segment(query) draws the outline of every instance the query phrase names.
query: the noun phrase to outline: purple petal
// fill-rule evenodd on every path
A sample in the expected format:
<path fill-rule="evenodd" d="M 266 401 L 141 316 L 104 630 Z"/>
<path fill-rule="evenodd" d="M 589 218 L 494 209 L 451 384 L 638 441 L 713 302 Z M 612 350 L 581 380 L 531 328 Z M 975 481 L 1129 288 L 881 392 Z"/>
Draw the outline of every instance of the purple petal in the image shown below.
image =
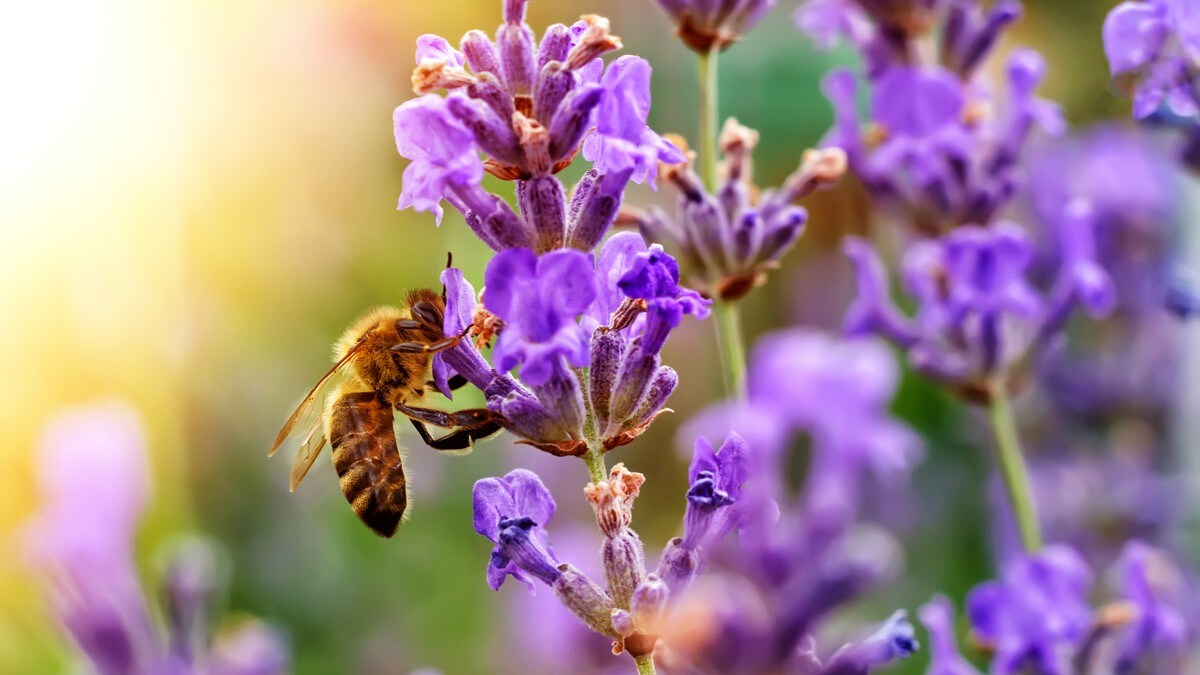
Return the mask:
<path fill-rule="evenodd" d="M 1156 57 L 1163 48 L 1168 32 L 1162 7 L 1155 3 L 1133 2 L 1124 2 L 1111 11 L 1104 22 L 1103 31 L 1104 46 L 1112 74 L 1117 75 L 1137 70 Z"/>

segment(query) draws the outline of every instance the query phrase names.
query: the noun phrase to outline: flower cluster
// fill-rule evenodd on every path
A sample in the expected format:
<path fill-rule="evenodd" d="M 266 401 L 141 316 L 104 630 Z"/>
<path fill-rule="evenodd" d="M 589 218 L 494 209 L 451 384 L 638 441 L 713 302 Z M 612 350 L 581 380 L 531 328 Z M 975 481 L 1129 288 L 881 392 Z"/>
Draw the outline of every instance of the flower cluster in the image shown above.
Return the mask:
<path fill-rule="evenodd" d="M 914 652 L 918 645 L 902 611 L 884 623 L 873 635 L 820 659 L 814 639 L 818 627 L 833 611 L 898 573 L 899 546 L 879 529 L 857 523 L 865 485 L 872 480 L 888 486 L 904 479 L 919 451 L 917 439 L 908 428 L 893 420 L 886 409 L 899 377 L 894 359 L 882 345 L 869 341 L 844 342 L 818 333 L 792 329 L 765 337 L 753 353 L 748 400 L 724 404 L 707 411 L 682 431 L 685 437 L 699 436 L 693 457 L 683 538 L 671 541 L 663 558 L 673 572 L 659 568 L 673 595 L 670 626 L 679 627 L 663 636 L 674 657 L 705 672 L 780 672 L 861 673 Z M 802 490 L 796 495 L 791 488 L 789 440 L 796 432 L 806 435 L 812 444 Z M 702 434 L 722 428 L 738 431 L 714 454 Z M 721 544 L 720 536 L 735 526 L 740 531 L 736 543 Z"/>
<path fill-rule="evenodd" d="M 941 239 L 914 243 L 905 253 L 902 275 L 907 289 L 917 301 L 917 316 L 908 319 L 892 302 L 885 267 L 870 245 L 858 238 L 848 238 L 844 248 L 857 270 L 859 295 L 846 316 L 846 330 L 851 335 L 879 334 L 906 351 L 914 368 L 970 397 L 986 396 L 992 381 L 1028 361 L 1034 351 L 1062 330 L 1072 310 L 1080 306 L 1093 316 L 1104 316 L 1116 302 L 1111 280 L 1095 259 L 1092 230 L 1093 212 L 1087 202 L 1075 201 L 1067 207 L 1061 232 L 1062 261 L 1054 286 L 1046 298 L 1034 289 L 1026 275 L 1033 256 L 1032 246 L 1021 227 L 1005 221 L 989 227 L 960 227 Z"/>
<path fill-rule="evenodd" d="M 647 247 L 637 234 L 621 233 L 610 238 L 595 258 L 573 250 L 554 251 L 539 257 L 526 248 L 501 251 L 487 267 L 482 305 L 478 305 L 474 290 L 457 269 L 450 268 L 442 275 L 448 294 L 444 329 L 447 335 L 462 333 L 484 315 L 499 334 L 493 353 L 494 370 L 475 344 L 466 342 L 438 356 L 439 361 L 484 391 L 489 409 L 505 417 L 507 428 L 527 443 L 556 455 L 583 455 L 595 446 L 603 453 L 637 439 L 662 411 L 678 380 L 675 370 L 661 363 L 660 353 L 668 337 L 687 314 L 702 318 L 708 314 L 708 303 L 694 291 L 680 287 L 678 265 L 657 246 Z M 520 365 L 519 380 L 506 373 Z"/>
<path fill-rule="evenodd" d="M 835 123 L 824 144 L 844 149 L 851 168 L 876 198 L 903 208 L 906 224 L 933 236 L 962 224 L 987 225 L 1012 198 L 1018 186 L 1019 155 L 1034 126 L 1059 134 L 1064 126 L 1056 106 L 1034 95 L 1046 71 L 1042 57 L 1031 50 L 1017 50 L 1008 58 L 1006 96 L 1001 97 L 978 75 L 1003 30 L 1021 15 L 1019 2 L 1001 1 L 985 11 L 977 0 L 948 2 L 837 0 L 808 0 L 796 13 L 797 26 L 826 48 L 844 39 L 860 50 L 867 66 L 862 76 L 843 69 L 828 75 L 823 86 L 835 109 Z M 864 126 L 857 113 L 858 90 L 865 83 L 870 88 L 870 125 Z M 935 34 L 939 37 L 936 51 L 925 47 Z"/>
<path fill-rule="evenodd" d="M 37 475 L 44 501 L 38 513 L 27 526 L 27 554 L 30 568 L 40 574 L 48 604 L 91 668 L 100 673 L 211 673 L 215 675 L 266 675 L 287 673 L 290 659 L 286 644 L 275 630 L 258 621 L 246 621 L 211 638 L 212 605 L 221 585 L 216 548 L 199 538 L 184 541 L 168 550 L 162 594 L 165 599 L 166 631 L 155 623 L 133 559 L 133 543 L 137 526 L 149 499 L 149 480 L 144 436 L 136 412 L 122 404 L 106 403 L 65 411 L 48 423 L 39 448 Z"/>
<path fill-rule="evenodd" d="M 636 56 L 623 56 L 606 67 L 600 56 L 622 46 L 604 18 L 590 14 L 571 26 L 556 24 L 548 28 L 539 43 L 525 20 L 526 0 L 505 0 L 503 23 L 494 42 L 478 29 L 463 36 L 460 52 L 439 36 L 425 35 L 418 40 L 413 85 L 420 97 L 397 107 L 393 120 L 399 153 L 412 161 L 406 170 L 399 207 L 433 212 L 440 224 L 443 199 L 457 209 L 478 237 L 493 249 L 528 248 L 540 253 L 566 247 L 592 251 L 614 221 L 627 183 L 652 179 L 659 161 L 683 162 L 680 151 L 648 128 L 650 65 Z M 576 186 L 570 201 L 555 174 L 570 165 L 580 151 L 594 166 Z M 515 183 L 519 214 L 503 200 L 480 186 L 485 172 Z M 447 90 L 445 97 L 430 92 Z"/>
<path fill-rule="evenodd" d="M 1200 93 L 1196 90 L 1200 77 L 1200 33 L 1196 27 L 1200 19 L 1200 7 L 1186 0 L 1135 0 L 1121 3 L 1110 12 L 1104 24 L 1103 34 L 1105 49 L 1112 75 L 1122 87 L 1133 94 L 1133 115 L 1141 120 L 1155 113 L 1165 103 L 1173 113 L 1182 117 L 1194 117 L 1200 114 Z"/>
<path fill-rule="evenodd" d="M 636 214 L 639 227 L 648 240 L 670 243 L 677 247 L 700 288 L 710 297 L 728 301 L 739 299 L 755 287 L 765 282 L 766 271 L 776 266 L 802 234 L 808 219 L 807 211 L 793 203 L 818 189 L 836 184 L 846 170 L 846 155 L 838 148 L 807 151 L 797 171 L 788 178 L 782 187 L 762 192 L 753 184 L 751 154 L 758 142 L 758 133 L 730 118 L 719 139 L 724 157 L 724 178 L 715 195 L 708 192 L 692 169 L 692 163 L 662 167 L 666 178 L 679 192 L 678 212 L 673 218 L 656 208 Z"/>
<path fill-rule="evenodd" d="M 1115 567 L 1117 581 L 1110 603 L 1094 610 L 1088 601 L 1094 574 L 1081 556 L 1067 545 L 1052 545 L 1039 553 L 1020 556 L 1005 566 L 1001 579 L 977 585 L 966 598 L 966 611 L 976 643 L 994 652 L 990 673 L 1009 675 L 1031 671 L 1053 675 L 1075 673 L 1183 672 L 1182 662 L 1190 641 L 1183 613 L 1187 601 L 1180 574 L 1166 553 L 1134 540 L 1126 546 Z M 921 609 L 920 616 L 932 635 L 934 664 L 930 672 L 964 675 L 976 673 L 958 653 L 953 636 L 951 602 L 939 596 Z"/>

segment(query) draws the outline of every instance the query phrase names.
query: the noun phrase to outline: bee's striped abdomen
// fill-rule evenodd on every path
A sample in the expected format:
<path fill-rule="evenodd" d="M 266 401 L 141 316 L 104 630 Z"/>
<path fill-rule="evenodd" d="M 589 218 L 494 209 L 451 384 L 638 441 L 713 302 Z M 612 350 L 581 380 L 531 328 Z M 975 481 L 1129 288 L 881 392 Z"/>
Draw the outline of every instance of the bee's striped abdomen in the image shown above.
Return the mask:
<path fill-rule="evenodd" d="M 341 489 L 357 515 L 366 525 L 382 536 L 391 537 L 399 526 L 407 506 L 406 480 L 393 427 L 394 414 L 390 404 L 382 402 L 373 392 L 357 392 L 343 395 L 332 404 L 329 413 L 329 438 L 332 448 L 332 459 L 340 480 Z"/>

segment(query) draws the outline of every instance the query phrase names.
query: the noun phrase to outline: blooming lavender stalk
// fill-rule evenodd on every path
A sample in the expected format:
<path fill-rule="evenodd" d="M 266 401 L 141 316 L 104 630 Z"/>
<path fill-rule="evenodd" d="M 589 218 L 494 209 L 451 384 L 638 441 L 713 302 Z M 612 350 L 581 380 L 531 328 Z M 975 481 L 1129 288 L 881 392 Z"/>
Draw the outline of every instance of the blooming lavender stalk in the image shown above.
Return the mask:
<path fill-rule="evenodd" d="M 482 307 L 459 270 L 451 269 L 442 274 L 448 295 L 444 331 L 455 335 L 470 327 L 490 327 L 476 336 L 485 341 L 498 334 L 491 367 L 476 345 L 465 342 L 437 357 L 440 363 L 466 377 L 486 394 L 488 408 L 504 416 L 507 428 L 529 444 L 556 455 L 587 458 L 594 483 L 605 479 L 602 455 L 639 437 L 661 413 L 678 380 L 675 370 L 661 363 L 660 353 L 671 332 L 680 324 L 684 315 L 706 317 L 709 303 L 693 291 L 680 287 L 678 264 L 658 246 L 648 247 L 635 233 L 621 233 L 608 240 L 595 260 L 576 250 L 553 251 L 539 258 L 527 248 L 501 251 L 488 266 Z M 519 380 L 506 373 L 519 365 Z"/>
<path fill-rule="evenodd" d="M 121 403 L 103 403 L 63 411 L 46 425 L 38 451 L 37 475 L 43 498 L 41 509 L 26 526 L 28 562 L 41 579 L 47 600 L 65 632 L 94 670 L 104 675 L 206 672 L 216 675 L 266 675 L 288 672 L 288 652 L 279 634 L 263 624 L 250 623 L 210 644 L 207 635 L 212 600 L 218 585 L 211 545 L 197 540 L 175 549 L 168 559 L 165 594 L 168 620 L 165 633 L 153 622 L 132 555 L 135 531 L 149 498 L 150 485 L 143 429 L 135 411 Z"/>
<path fill-rule="evenodd" d="M 601 240 L 615 218 L 627 183 L 651 180 L 658 162 L 683 162 L 680 151 L 648 128 L 650 65 L 634 55 L 621 57 L 606 67 L 600 56 L 622 47 L 605 18 L 589 14 L 572 26 L 551 25 L 538 44 L 525 21 L 526 0 L 505 1 L 503 23 L 494 42 L 479 30 L 465 34 L 459 51 L 437 35 L 419 37 L 413 83 L 415 92 L 423 95 L 400 106 L 393 115 L 398 152 L 412 162 L 406 170 L 399 207 L 433 212 L 440 225 L 443 199 L 459 211 L 477 236 L 492 249 L 530 248 L 539 253 L 568 247 L 590 252 Z M 571 164 L 580 150 L 594 166 L 577 185 L 570 200 L 556 174 Z M 519 213 L 480 186 L 484 172 L 514 183 Z M 430 92 L 447 90 L 445 98 Z"/>

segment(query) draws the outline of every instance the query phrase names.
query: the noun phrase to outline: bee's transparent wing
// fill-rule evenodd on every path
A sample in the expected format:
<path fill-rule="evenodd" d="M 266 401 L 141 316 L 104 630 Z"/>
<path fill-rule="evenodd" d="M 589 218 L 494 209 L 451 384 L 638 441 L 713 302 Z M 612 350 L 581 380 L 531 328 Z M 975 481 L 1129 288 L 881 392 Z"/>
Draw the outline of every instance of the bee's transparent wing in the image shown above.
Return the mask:
<path fill-rule="evenodd" d="M 294 490 L 313 463 L 325 444 L 323 418 L 325 394 L 330 385 L 340 382 L 351 358 L 364 343 L 361 339 L 318 381 L 281 428 L 267 455 L 272 457 L 280 448 L 293 442 L 299 443 L 291 471 L 290 489 Z"/>

